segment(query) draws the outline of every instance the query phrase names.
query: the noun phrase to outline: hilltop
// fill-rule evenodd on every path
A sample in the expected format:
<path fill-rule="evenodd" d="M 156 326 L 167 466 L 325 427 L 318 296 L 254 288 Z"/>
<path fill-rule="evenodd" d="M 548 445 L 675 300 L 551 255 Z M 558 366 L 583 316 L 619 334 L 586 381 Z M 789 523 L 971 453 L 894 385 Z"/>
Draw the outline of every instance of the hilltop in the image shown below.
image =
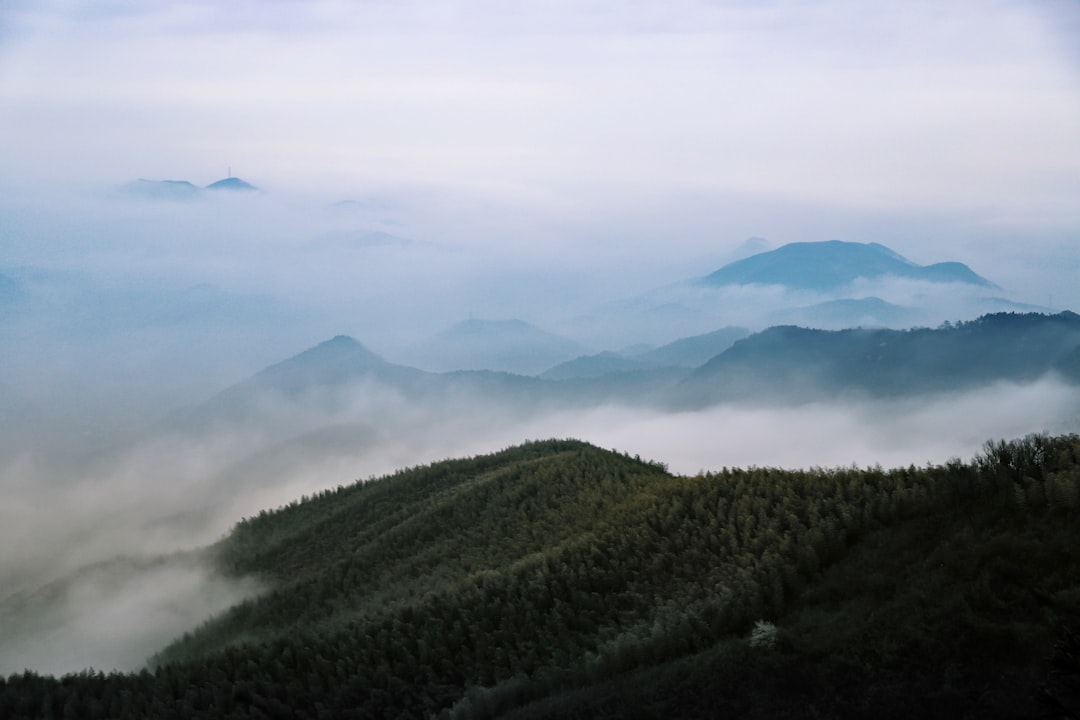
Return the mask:
<path fill-rule="evenodd" d="M 1080 345 L 1080 315 L 1066 311 L 1055 315 L 999 313 L 937 328 L 902 330 L 856 328 L 837 331 L 816 330 L 792 326 L 777 326 L 738 341 L 729 349 L 698 368 L 681 386 L 682 399 L 697 406 L 737 399 L 791 403 L 844 396 L 883 397 L 914 396 L 957 391 L 990 385 L 995 382 L 1030 382 L 1053 374 L 1070 380 L 1077 376 L 1076 358 Z"/>
<path fill-rule="evenodd" d="M 702 278 L 700 284 L 708 286 L 743 285 L 755 284 L 784 286 L 788 288 L 823 292 L 845 288 L 858 279 L 898 278 L 938 283 L 959 283 L 990 288 L 997 287 L 961 262 L 943 262 L 925 266 L 918 265 L 879 243 L 860 243 L 831 240 L 830 241 L 792 243 L 730 263 Z"/>
<path fill-rule="evenodd" d="M 240 178 L 234 177 L 228 177 L 212 183 L 202 188 L 186 180 L 153 180 L 141 178 L 125 185 L 120 188 L 122 192 L 132 195 L 158 200 L 194 200 L 202 197 L 205 191 L 216 192 L 226 191 L 247 192 L 257 192 L 259 188 Z"/>
<path fill-rule="evenodd" d="M 47 717 L 55 706 L 79 717 L 551 717 L 802 717 L 810 706 L 820 716 L 1024 718 L 1038 712 L 1040 700 L 1076 710 L 1069 686 L 1080 678 L 1066 628 L 1079 622 L 1080 567 L 1071 561 L 1080 493 L 1080 438 L 1032 436 L 1019 441 L 990 443 L 975 461 L 919 468 L 786 471 L 765 468 L 727 469 L 691 477 L 672 476 L 663 466 L 568 439 L 530 443 L 501 452 L 407 469 L 376 480 L 339 487 L 244 520 L 207 555 L 230 575 L 257 578 L 268 589 L 175 641 L 139 675 L 84 673 L 58 680 L 27 673 L 0 680 L 0 716 L 15 718 Z"/>
<path fill-rule="evenodd" d="M 205 189 L 213 191 L 258 191 L 257 187 L 237 177 L 229 177 L 210 184 Z"/>

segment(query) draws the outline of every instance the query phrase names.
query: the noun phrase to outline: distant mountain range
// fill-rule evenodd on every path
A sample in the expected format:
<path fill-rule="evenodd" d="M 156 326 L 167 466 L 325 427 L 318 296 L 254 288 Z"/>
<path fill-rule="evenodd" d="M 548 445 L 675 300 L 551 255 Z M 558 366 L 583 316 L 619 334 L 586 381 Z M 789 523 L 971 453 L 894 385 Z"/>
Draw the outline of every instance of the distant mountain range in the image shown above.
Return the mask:
<path fill-rule="evenodd" d="M 200 405 L 174 415 L 166 425 L 174 429 L 211 429 L 222 423 L 259 423 L 284 410 L 284 437 L 303 434 L 331 422 L 343 421 L 337 414 L 357 400 L 356 388 L 373 398 L 382 388 L 418 407 L 455 409 L 463 401 L 485 408 L 502 407 L 521 414 L 544 408 L 583 407 L 612 402 L 676 409 L 706 406 L 734 401 L 788 404 L 853 397 L 878 398 L 954 392 L 1005 382 L 1024 383 L 1052 375 L 1071 383 L 1080 383 L 1080 315 L 1064 312 L 1054 315 L 1001 313 L 934 329 L 893 330 L 885 329 L 816 330 L 793 326 L 778 326 L 735 340 L 744 330 L 730 328 L 630 357 L 610 353 L 588 356 L 553 367 L 540 378 L 492 371 L 429 372 L 389 362 L 350 337 L 339 336 L 263 370 Z M 695 368 L 674 366 L 691 355 L 688 349 L 727 341 L 729 346 Z M 291 422 L 289 406 L 306 408 Z M 378 424 L 379 417 L 351 419 Z"/>
<path fill-rule="evenodd" d="M 141 178 L 124 186 L 122 190 L 129 194 L 161 200 L 192 200 L 201 196 L 205 191 L 218 192 L 249 192 L 258 191 L 257 187 L 237 177 L 229 177 L 210 184 L 203 189 L 185 180 L 150 180 Z"/>
<path fill-rule="evenodd" d="M 859 243 L 831 240 L 831 241 L 793 243 L 731 263 L 702 278 L 698 283 L 708 286 L 747 285 L 779 285 L 794 289 L 824 292 L 842 289 L 860 278 L 877 279 L 892 277 L 939 283 L 960 283 L 991 288 L 996 286 L 961 262 L 945 262 L 924 266 L 918 265 L 883 245 L 876 243 Z"/>

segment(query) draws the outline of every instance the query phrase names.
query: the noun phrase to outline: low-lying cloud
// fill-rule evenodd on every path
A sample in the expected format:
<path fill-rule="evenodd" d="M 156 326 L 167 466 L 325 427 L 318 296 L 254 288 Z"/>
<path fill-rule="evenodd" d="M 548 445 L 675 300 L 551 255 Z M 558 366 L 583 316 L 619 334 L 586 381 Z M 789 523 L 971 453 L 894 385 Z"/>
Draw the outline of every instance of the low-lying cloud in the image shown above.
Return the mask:
<path fill-rule="evenodd" d="M 398 468 L 496 450 L 530 439 L 569 436 L 664 463 L 681 475 L 734 466 L 902 466 L 971 458 L 987 439 L 1016 437 L 1034 431 L 1073 432 L 1080 430 L 1080 389 L 1049 380 L 1024 385 L 1002 384 L 953 395 L 841 404 L 824 402 L 792 407 L 733 405 L 679 413 L 615 405 L 563 410 L 517 407 L 465 395 L 431 404 L 407 400 L 396 392 L 365 382 L 342 391 L 329 406 L 325 397 L 260 405 L 261 420 L 152 435 L 85 466 L 47 465 L 25 456 L 0 468 L 0 586 L 15 594 L 0 600 L 16 630 L 0 646 L 0 673 L 24 669 L 63 673 L 84 667 L 134 669 L 173 637 L 257 589 L 248 579 L 224 579 L 196 552 L 186 552 L 218 540 L 238 519 L 330 487 L 383 475 Z M 11 612 L 19 597 L 48 598 L 37 611 Z"/>
<path fill-rule="evenodd" d="M 0 624 L 5 629 L 0 640 L 0 676 L 29 669 L 58 675 L 87 669 L 133 671 L 144 667 L 150 655 L 212 615 L 258 592 L 256 581 L 222 578 L 199 554 L 189 553 L 160 558 L 119 557 L 91 566 L 32 592 L 0 599 Z"/>

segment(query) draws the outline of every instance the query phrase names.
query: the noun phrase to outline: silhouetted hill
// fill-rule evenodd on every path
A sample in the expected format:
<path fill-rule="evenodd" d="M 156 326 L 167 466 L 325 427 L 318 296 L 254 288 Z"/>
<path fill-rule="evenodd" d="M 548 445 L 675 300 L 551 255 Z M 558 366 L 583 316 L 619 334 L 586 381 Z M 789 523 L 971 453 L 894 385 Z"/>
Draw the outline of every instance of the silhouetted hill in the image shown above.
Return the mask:
<path fill-rule="evenodd" d="M 0 679 L 0 717 L 51 718 L 59 706 L 69 717 L 363 717 L 534 718 L 596 717 L 761 718 L 817 716 L 895 718 L 1033 718 L 1041 707 L 1075 709 L 1080 668 L 1067 629 L 1080 621 L 1080 567 L 1073 558 L 1080 498 L 1080 437 L 1030 436 L 1022 440 L 991 442 L 973 462 L 921 467 L 787 471 L 752 467 L 676 478 L 662 466 L 567 439 L 528 443 L 493 454 L 405 469 L 379 479 L 340 487 L 243 520 L 211 553 L 224 573 L 258 579 L 267 589 L 179 638 L 139 674 L 80 673 L 58 680 L 25 673 Z"/>
<path fill-rule="evenodd" d="M 251 184 L 237 177 L 230 177 L 212 183 L 206 187 L 207 190 L 216 191 L 255 191 L 259 189 Z"/>
<path fill-rule="evenodd" d="M 743 328 L 730 327 L 704 334 L 680 339 L 660 347 L 629 354 L 606 352 L 578 357 L 560 364 L 542 373 L 539 377 L 552 380 L 581 380 L 594 379 L 621 373 L 636 373 L 642 378 L 652 370 L 664 368 L 696 368 L 729 347 L 737 340 L 749 335 L 749 331 Z"/>
<path fill-rule="evenodd" d="M 698 407 L 729 401 L 789 404 L 844 396 L 891 397 L 956 391 L 986 386 L 996 382 L 1028 382 L 1053 373 L 1069 381 L 1076 381 L 1080 338 L 1080 316 L 1067 311 L 1056 315 L 1001 313 L 935 329 L 892 330 L 880 329 L 817 330 L 781 325 L 739 340 L 691 373 L 674 362 L 694 362 L 711 349 L 723 346 L 745 331 L 735 328 L 686 339 L 630 359 L 614 354 L 581 357 L 537 377 L 490 371 L 429 372 L 388 362 L 353 339 L 342 335 L 265 369 L 199 405 L 173 415 L 162 428 L 210 432 L 221 424 L 275 423 L 282 433 L 304 435 L 329 422 L 346 422 L 339 414 L 369 397 L 380 398 L 388 393 L 419 408 L 454 414 L 464 407 L 528 414 L 556 408 L 587 407 L 610 402 L 637 406 Z M 364 415 L 350 421 L 384 422 L 389 418 Z M 670 365 L 658 365 L 661 358 L 670 358 Z"/>
<path fill-rule="evenodd" d="M 257 187 L 239 178 L 231 177 L 214 182 L 203 189 L 185 180 L 150 180 L 140 178 L 121 187 L 121 191 L 127 194 L 157 200 L 194 200 L 202 196 L 204 191 L 216 192 L 221 191 L 258 191 Z"/>
<path fill-rule="evenodd" d="M 597 378 L 612 374 L 637 371 L 655 367 L 655 365 L 637 358 L 625 356 L 617 353 L 606 351 L 593 355 L 581 356 L 557 365 L 538 375 L 543 379 L 556 380 L 583 379 Z"/>
<path fill-rule="evenodd" d="M 990 287 L 996 287 L 960 262 L 947 262 L 921 267 L 879 243 L 857 243 L 832 240 L 823 242 L 793 243 L 728 264 L 702 279 L 701 284 L 713 286 L 759 284 L 778 285 L 801 290 L 827 291 L 843 288 L 859 278 L 875 279 L 893 277 L 940 283 L 955 282 Z"/>
<path fill-rule="evenodd" d="M 351 337 L 339 335 L 293 357 L 262 370 L 251 379 L 250 384 L 275 389 L 291 395 L 303 392 L 318 386 L 343 385 L 360 377 L 371 376 L 388 379 L 396 379 L 403 376 L 416 377 L 421 373 L 399 366 L 392 365 Z"/>
<path fill-rule="evenodd" d="M 656 365 L 689 368 L 696 368 L 727 349 L 735 342 L 749 335 L 751 331 L 740 327 L 726 327 L 712 332 L 680 339 L 645 353 L 635 356 L 635 358 Z"/>
<path fill-rule="evenodd" d="M 327 420 L 318 416 L 320 411 L 330 417 L 335 409 L 352 401 L 349 390 L 358 383 L 366 381 L 375 386 L 386 387 L 405 394 L 424 392 L 429 374 L 414 368 L 389 363 L 351 337 L 338 336 L 262 370 L 248 379 L 226 389 L 205 402 L 174 414 L 164 424 L 163 429 L 210 431 L 221 423 L 259 423 L 264 421 L 287 422 L 291 405 L 297 415 L 294 430 L 299 433 L 310 430 L 310 423 L 318 424 Z M 304 413 L 299 409 L 305 405 L 311 406 Z"/>
<path fill-rule="evenodd" d="M 889 330 L 853 329 L 837 331 L 814 330 L 790 326 L 774 327 L 740 341 L 702 367 L 682 385 L 683 401 L 698 405 L 730 399 L 779 399 L 787 402 L 834 397 L 839 394 L 895 396 L 968 389 L 1000 381 L 1025 382 L 1041 378 L 1065 363 L 1080 344 L 1080 316 L 1069 311 L 1053 315 L 1000 313 L 936 329 Z"/>

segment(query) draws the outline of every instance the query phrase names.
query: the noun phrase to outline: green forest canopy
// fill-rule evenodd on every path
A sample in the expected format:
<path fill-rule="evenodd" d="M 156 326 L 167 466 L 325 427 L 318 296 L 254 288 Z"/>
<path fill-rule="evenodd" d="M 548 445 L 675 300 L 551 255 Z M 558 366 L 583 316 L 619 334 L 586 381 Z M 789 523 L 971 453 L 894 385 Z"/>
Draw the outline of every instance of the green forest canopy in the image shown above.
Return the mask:
<path fill-rule="evenodd" d="M 662 465 L 569 440 L 535 441 L 494 454 L 406 469 L 382 478 L 338 488 L 244 520 L 210 552 L 223 573 L 263 578 L 269 589 L 176 640 L 138 674 L 87 672 L 57 679 L 28 672 L 0 680 L 0 717 L 627 717 L 803 717 L 810 707 L 821 717 L 1021 717 L 1077 707 L 1078 669 L 1069 649 L 1080 615 L 1080 566 L 1076 557 L 1080 503 L 1080 437 L 1035 435 L 1019 440 L 990 442 L 974 461 L 902 468 L 724 469 L 691 477 L 672 476 Z"/>

